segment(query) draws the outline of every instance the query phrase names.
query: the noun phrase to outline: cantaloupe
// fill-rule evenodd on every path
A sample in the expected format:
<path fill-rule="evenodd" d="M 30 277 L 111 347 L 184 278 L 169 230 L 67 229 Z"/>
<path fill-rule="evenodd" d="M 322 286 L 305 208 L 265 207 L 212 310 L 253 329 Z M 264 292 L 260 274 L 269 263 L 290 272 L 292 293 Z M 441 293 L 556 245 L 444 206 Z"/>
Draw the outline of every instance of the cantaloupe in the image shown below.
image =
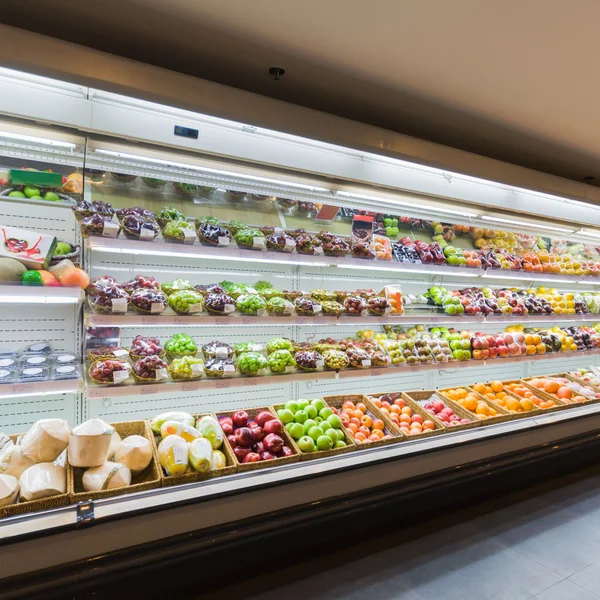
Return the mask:
<path fill-rule="evenodd" d="M 27 270 L 24 265 L 15 259 L 0 257 L 0 282 L 7 283 L 21 283 L 23 273 Z"/>

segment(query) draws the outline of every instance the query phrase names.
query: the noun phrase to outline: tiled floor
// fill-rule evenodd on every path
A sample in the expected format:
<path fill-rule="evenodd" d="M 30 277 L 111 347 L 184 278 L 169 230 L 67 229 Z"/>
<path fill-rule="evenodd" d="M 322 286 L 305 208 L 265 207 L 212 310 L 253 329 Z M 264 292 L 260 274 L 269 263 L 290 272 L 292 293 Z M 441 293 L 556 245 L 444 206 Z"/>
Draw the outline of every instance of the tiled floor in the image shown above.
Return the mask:
<path fill-rule="evenodd" d="M 346 547 L 270 573 L 211 594 L 211 600 L 230 598 L 260 600 L 523 600 L 600 600 L 600 469 L 596 468 L 545 485 L 446 515 L 424 527 L 416 526 L 369 540 L 359 546 Z"/>

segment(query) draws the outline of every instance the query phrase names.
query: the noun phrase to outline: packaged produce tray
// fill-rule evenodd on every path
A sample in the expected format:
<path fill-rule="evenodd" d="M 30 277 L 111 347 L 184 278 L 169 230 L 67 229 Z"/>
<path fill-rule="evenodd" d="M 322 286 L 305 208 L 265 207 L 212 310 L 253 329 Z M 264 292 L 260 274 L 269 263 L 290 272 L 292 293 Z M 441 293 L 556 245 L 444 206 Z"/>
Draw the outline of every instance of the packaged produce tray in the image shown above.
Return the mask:
<path fill-rule="evenodd" d="M 69 486 L 68 491 L 71 503 L 77 503 L 81 501 L 95 500 L 123 495 L 157 488 L 161 486 L 160 469 L 156 449 L 153 443 L 154 448 L 152 460 L 146 469 L 137 475 L 132 475 L 130 486 L 113 489 L 89 492 L 83 490 L 82 479 L 86 468 L 68 466 L 71 475 L 68 479 Z M 129 422 L 120 422 L 111 424 L 122 439 L 132 435 L 139 435 L 153 442 L 153 434 L 147 421 L 131 421 Z"/>
<path fill-rule="evenodd" d="M 499 423 L 519 418 L 519 413 L 512 413 L 510 412 L 482 394 L 469 387 L 462 387 L 469 393 L 473 393 L 478 399 L 478 401 L 483 402 L 489 407 L 494 409 L 498 414 L 493 417 L 487 417 L 484 419 L 480 419 L 482 425 Z M 453 409 L 457 407 L 468 412 L 470 414 L 478 420 L 477 413 L 469 410 L 458 402 L 444 396 L 444 402 L 449 404 Z M 446 389 L 439 390 L 440 394 L 449 390 L 458 388 L 444 388 Z"/>
<path fill-rule="evenodd" d="M 407 406 L 411 408 L 413 414 L 418 414 L 423 417 L 424 420 L 429 420 L 434 423 L 436 429 L 423 431 L 422 433 L 406 436 L 404 437 L 407 441 L 444 433 L 448 430 L 439 420 L 432 418 L 430 414 L 422 408 L 420 404 L 412 400 L 412 398 L 403 392 L 374 392 L 368 394 L 367 398 L 380 398 L 386 395 L 392 395 L 395 399 L 398 397 L 405 401 Z"/>
<path fill-rule="evenodd" d="M 292 441 L 294 450 L 299 454 L 301 461 L 323 458 L 334 456 L 355 450 L 358 447 L 346 429 L 342 425 L 341 428 L 344 434 L 344 440 L 347 446 L 340 448 L 333 448 L 330 450 L 320 450 L 316 452 L 305 453 L 300 450 L 294 440 L 289 435 L 289 439 Z M 272 407 L 275 412 L 284 407 L 284 404 L 279 404 Z"/>
<path fill-rule="evenodd" d="M 285 444 L 291 448 L 294 454 L 292 456 L 280 457 L 271 460 L 255 462 L 243 463 L 239 462 L 226 438 L 223 443 L 226 444 L 235 462 L 237 472 L 245 472 L 262 468 L 268 468 L 298 462 L 300 459 L 300 452 L 294 441 L 284 428 L 281 436 L 284 440 Z M 259 408 L 242 409 L 252 418 L 262 411 L 267 411 L 276 416 L 275 411 L 270 407 L 257 407 Z M 217 418 L 225 416 L 232 417 L 234 413 L 239 411 L 227 411 L 218 413 Z"/>
<path fill-rule="evenodd" d="M 600 392 L 600 384 L 589 383 L 578 377 L 569 373 L 564 373 L 557 375 L 557 376 L 566 378 L 581 385 L 590 387 L 595 391 Z M 591 399 L 585 404 L 591 403 L 595 403 L 600 402 L 600 399 Z"/>
<path fill-rule="evenodd" d="M 206 472 L 199 472 L 192 469 L 181 475 L 175 475 L 171 476 L 167 475 L 162 467 L 158 458 L 158 446 L 162 438 L 151 430 L 149 422 L 147 422 L 153 440 L 155 453 L 160 477 L 160 487 L 167 487 L 191 483 L 195 483 L 218 477 L 235 473 L 238 469 L 238 464 L 229 444 L 224 440 L 219 450 L 222 451 L 226 458 L 226 468 L 210 470 Z M 214 413 L 192 414 L 195 421 L 204 416 L 209 416 L 218 419 Z"/>
<path fill-rule="evenodd" d="M 378 419 L 384 422 L 384 434 L 392 435 L 392 439 L 383 439 L 376 441 L 357 442 L 353 440 L 358 448 L 365 448 L 367 449 L 397 443 L 406 439 L 403 433 L 374 405 L 371 402 L 364 394 L 349 394 L 347 395 L 324 396 L 323 399 L 330 407 L 341 409 L 344 402 L 349 401 L 355 404 L 361 403 L 365 404 L 367 410 L 366 414 L 370 416 L 374 419 Z"/>
<path fill-rule="evenodd" d="M 459 431 L 481 426 L 482 422 L 461 406 L 454 403 L 450 404 L 449 400 L 439 394 L 437 390 L 422 390 L 413 392 L 406 392 L 405 395 L 409 398 L 424 411 L 429 419 L 439 423 L 445 428 L 446 432 L 450 432 Z M 423 403 L 432 397 L 438 399 L 454 411 L 458 417 L 469 419 L 471 423 L 449 426 L 439 420 L 436 415 L 428 411 L 423 408 Z"/>
<path fill-rule="evenodd" d="M 539 377 L 531 377 L 521 380 L 521 382 L 536 395 L 544 400 L 553 402 L 556 406 L 551 408 L 541 409 L 541 411 L 545 413 L 550 412 L 554 412 L 558 410 L 563 410 L 573 406 L 588 404 L 588 402 L 574 403 L 567 403 L 554 394 L 546 392 L 547 391 L 538 388 L 530 383 L 531 380 L 541 378 Z M 544 375 L 543 378 L 550 378 L 555 377 L 558 375 Z"/>
<path fill-rule="evenodd" d="M 45 511 L 66 506 L 70 503 L 69 490 L 71 487 L 71 472 L 67 465 L 65 468 L 66 474 L 66 493 L 46 498 L 24 502 L 20 502 L 6 506 L 0 508 L 0 519 L 10 517 L 21 515 L 29 513 Z M 10 435 L 11 440 L 16 444 L 18 440 L 23 434 L 18 434 L 14 435 Z"/>

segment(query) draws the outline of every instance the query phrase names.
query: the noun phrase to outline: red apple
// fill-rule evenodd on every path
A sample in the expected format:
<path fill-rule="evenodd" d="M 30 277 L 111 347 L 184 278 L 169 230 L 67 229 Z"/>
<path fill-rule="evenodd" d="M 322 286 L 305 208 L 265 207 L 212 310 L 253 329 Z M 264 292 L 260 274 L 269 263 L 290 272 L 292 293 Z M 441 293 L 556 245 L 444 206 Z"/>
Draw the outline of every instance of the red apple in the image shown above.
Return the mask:
<path fill-rule="evenodd" d="M 276 454 L 280 452 L 284 446 L 284 442 L 282 438 L 278 435 L 270 433 L 265 437 L 263 442 L 266 449 Z"/>
<path fill-rule="evenodd" d="M 447 407 L 446 407 L 444 408 L 443 408 L 440 414 L 445 414 L 449 417 L 453 416 L 454 412 L 451 408 Z"/>
<path fill-rule="evenodd" d="M 223 429 L 224 434 L 228 436 L 234 434 L 234 429 L 233 424 L 230 420 L 226 422 L 222 421 L 220 423 L 222 431 Z"/>
<path fill-rule="evenodd" d="M 261 453 L 267 450 L 266 449 L 263 442 L 259 441 L 254 444 L 252 448 L 253 451 L 259 454 L 263 454 Z"/>
<path fill-rule="evenodd" d="M 246 427 L 249 419 L 248 413 L 245 411 L 238 411 L 233 414 L 232 420 L 236 428 Z"/>
<path fill-rule="evenodd" d="M 235 431 L 235 437 L 236 441 L 239 446 L 244 446 L 248 447 L 252 446 L 255 441 L 261 441 L 254 439 L 253 431 L 249 428 L 245 427 L 241 427 Z"/>
<path fill-rule="evenodd" d="M 234 448 L 238 445 L 236 437 L 234 434 L 231 434 L 227 436 L 227 440 L 228 440 L 232 448 Z"/>
<path fill-rule="evenodd" d="M 492 359 L 497 357 L 498 355 L 498 349 L 495 347 L 490 347 L 488 353 L 489 351 L 489 358 Z"/>
<path fill-rule="evenodd" d="M 256 415 L 255 419 L 254 419 L 257 425 L 264 428 L 265 424 L 269 421 L 276 419 L 276 418 L 271 412 L 267 411 L 261 411 Z"/>
<path fill-rule="evenodd" d="M 270 452 L 266 451 L 265 451 L 260 454 L 260 457 L 263 461 L 272 460 L 276 458 L 276 456 Z"/>
<path fill-rule="evenodd" d="M 511 356 L 517 356 L 521 354 L 521 351 L 518 345 L 519 344 L 511 343 L 506 347 L 508 347 L 508 351 Z"/>
<path fill-rule="evenodd" d="M 260 427 L 255 424 L 253 425 L 255 426 L 250 427 L 255 442 L 261 441 L 264 438 L 265 434 L 264 430 Z"/>
<path fill-rule="evenodd" d="M 234 448 L 234 453 L 239 461 L 243 461 L 248 454 L 251 453 L 251 448 L 247 447 L 237 446 L 238 447 Z"/>
<path fill-rule="evenodd" d="M 449 420 L 448 415 L 447 415 L 444 413 L 440 413 L 436 415 L 439 420 L 443 422 L 448 422 Z"/>
<path fill-rule="evenodd" d="M 282 456 L 293 456 L 293 451 L 287 446 L 283 446 L 281 451 L 280 454 Z"/>
<path fill-rule="evenodd" d="M 242 463 L 259 462 L 261 461 L 261 455 L 258 454 L 254 452 L 250 452 L 243 458 Z"/>
<path fill-rule="evenodd" d="M 283 430 L 283 426 L 280 420 L 276 419 L 272 419 L 265 424 L 263 428 L 265 433 L 268 434 L 272 433 L 277 435 L 281 435 Z"/>

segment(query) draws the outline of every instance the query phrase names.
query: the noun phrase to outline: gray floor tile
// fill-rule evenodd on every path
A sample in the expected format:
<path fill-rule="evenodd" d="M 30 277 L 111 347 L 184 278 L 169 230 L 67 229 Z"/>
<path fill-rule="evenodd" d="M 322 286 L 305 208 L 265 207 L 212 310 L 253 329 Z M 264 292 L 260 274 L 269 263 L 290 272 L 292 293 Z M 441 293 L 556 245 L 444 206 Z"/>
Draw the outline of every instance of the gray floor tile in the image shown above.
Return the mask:
<path fill-rule="evenodd" d="M 549 504 L 545 497 L 532 499 L 480 517 L 472 522 L 475 527 L 507 546 L 564 577 L 568 577 L 600 559 L 600 518 L 593 518 L 585 511 L 578 511 L 560 504 Z"/>
<path fill-rule="evenodd" d="M 572 575 L 569 579 L 576 584 L 594 593 L 600 597 L 600 561 L 599 561 L 592 564 L 586 568 Z"/>
<path fill-rule="evenodd" d="M 567 579 L 565 579 L 530 599 L 532 600 L 598 600 L 600 597 L 593 593 L 573 583 Z"/>

